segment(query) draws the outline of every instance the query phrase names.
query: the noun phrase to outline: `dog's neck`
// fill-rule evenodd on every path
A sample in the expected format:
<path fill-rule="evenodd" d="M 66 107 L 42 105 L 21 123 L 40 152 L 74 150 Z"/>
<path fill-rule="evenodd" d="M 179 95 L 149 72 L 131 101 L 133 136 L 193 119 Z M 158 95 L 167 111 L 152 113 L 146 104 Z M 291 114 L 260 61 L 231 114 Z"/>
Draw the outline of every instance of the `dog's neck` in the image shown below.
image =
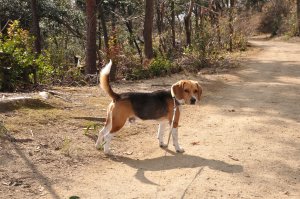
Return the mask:
<path fill-rule="evenodd" d="M 179 100 L 175 98 L 176 106 L 179 106 L 184 104 L 185 103 L 184 99 Z"/>

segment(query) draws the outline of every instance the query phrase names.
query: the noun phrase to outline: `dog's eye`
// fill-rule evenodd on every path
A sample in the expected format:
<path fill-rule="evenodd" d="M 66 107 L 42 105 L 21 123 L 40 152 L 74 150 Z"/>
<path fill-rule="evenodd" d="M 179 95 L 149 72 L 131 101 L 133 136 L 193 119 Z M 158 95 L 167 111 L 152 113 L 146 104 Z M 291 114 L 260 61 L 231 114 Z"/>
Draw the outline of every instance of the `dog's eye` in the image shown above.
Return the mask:
<path fill-rule="evenodd" d="M 199 90 L 194 90 L 194 93 L 197 93 L 198 91 Z"/>
<path fill-rule="evenodd" d="M 189 93 L 189 90 L 187 89 L 185 89 L 184 92 Z"/>

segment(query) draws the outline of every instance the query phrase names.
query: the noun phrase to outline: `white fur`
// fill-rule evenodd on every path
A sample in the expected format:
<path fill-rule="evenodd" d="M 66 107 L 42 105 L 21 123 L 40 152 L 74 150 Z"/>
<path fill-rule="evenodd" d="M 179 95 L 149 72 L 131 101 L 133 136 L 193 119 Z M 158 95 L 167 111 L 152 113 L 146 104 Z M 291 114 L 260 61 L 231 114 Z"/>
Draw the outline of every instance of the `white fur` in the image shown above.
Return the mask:
<path fill-rule="evenodd" d="M 185 104 L 185 100 L 183 99 L 180 100 L 176 99 L 180 104 Z"/>
<path fill-rule="evenodd" d="M 101 75 L 108 75 L 110 72 L 112 64 L 112 63 L 111 59 L 110 62 L 107 64 L 105 66 L 101 71 Z"/>
<path fill-rule="evenodd" d="M 98 138 L 96 142 L 95 147 L 98 149 L 100 149 L 101 146 L 103 141 L 104 135 L 108 133 L 109 131 L 109 130 L 108 126 L 104 127 L 103 127 L 99 133 Z"/>
<path fill-rule="evenodd" d="M 166 129 L 167 125 L 168 126 L 167 122 L 163 122 L 159 123 L 159 129 L 158 127 L 157 137 L 159 141 L 159 146 L 163 148 L 167 147 L 167 144 L 164 143 L 164 133 Z"/>
<path fill-rule="evenodd" d="M 171 94 L 173 98 L 176 97 L 174 91 L 174 87 L 173 89 L 174 85 L 172 85 L 171 90 Z"/>
<path fill-rule="evenodd" d="M 110 142 L 113 136 L 110 132 L 110 131 L 112 127 L 112 125 L 111 120 L 112 122 L 111 114 L 108 114 L 108 117 L 110 117 L 109 123 L 104 127 L 102 129 L 99 133 L 98 138 L 95 145 L 97 149 L 99 149 L 103 141 L 104 145 L 104 153 L 106 154 L 110 154 L 110 148 L 109 150 L 110 144 Z"/>
<path fill-rule="evenodd" d="M 178 128 L 173 128 L 172 131 L 173 144 L 175 148 L 176 152 L 180 152 L 180 153 L 184 152 L 184 149 L 181 147 L 180 146 L 178 142 Z"/>
<path fill-rule="evenodd" d="M 104 134 L 104 153 L 108 155 L 111 154 L 110 147 L 110 143 L 113 137 L 113 133 L 112 135 L 109 131 L 105 136 Z"/>

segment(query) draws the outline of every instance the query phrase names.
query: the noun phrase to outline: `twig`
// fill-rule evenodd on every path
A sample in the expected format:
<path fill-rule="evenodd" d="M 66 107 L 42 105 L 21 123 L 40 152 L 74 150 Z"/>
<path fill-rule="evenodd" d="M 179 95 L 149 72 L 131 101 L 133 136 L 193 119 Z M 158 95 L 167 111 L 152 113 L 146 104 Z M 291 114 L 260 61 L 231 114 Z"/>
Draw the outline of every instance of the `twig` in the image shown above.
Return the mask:
<path fill-rule="evenodd" d="M 47 90 L 49 91 L 45 91 L 56 97 L 62 99 L 67 102 L 71 102 L 70 97 L 71 99 L 71 96 L 63 97 L 63 95 L 66 95 L 62 93 L 57 91 L 51 90 Z"/>
<path fill-rule="evenodd" d="M 9 19 L 4 26 L 0 31 L 1 33 L 4 29 L 5 31 L 6 26 L 11 22 L 13 21 Z"/>

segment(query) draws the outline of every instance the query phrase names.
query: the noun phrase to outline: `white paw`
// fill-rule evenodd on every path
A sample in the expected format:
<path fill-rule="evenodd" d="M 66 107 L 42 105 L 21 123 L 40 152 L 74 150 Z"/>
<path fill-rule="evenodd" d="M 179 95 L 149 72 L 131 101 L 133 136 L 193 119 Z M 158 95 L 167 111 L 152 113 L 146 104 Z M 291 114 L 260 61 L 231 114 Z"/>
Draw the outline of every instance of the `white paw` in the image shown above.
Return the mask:
<path fill-rule="evenodd" d="M 101 149 L 102 146 L 100 142 L 97 141 L 95 145 L 95 146 L 97 150 Z"/>
<path fill-rule="evenodd" d="M 169 145 L 162 143 L 164 142 L 160 142 L 159 145 L 161 148 L 167 148 L 168 146 Z"/>
<path fill-rule="evenodd" d="M 104 149 L 104 154 L 107 156 L 113 155 L 113 154 L 110 149 L 106 149 L 105 151 Z"/>
<path fill-rule="evenodd" d="M 177 153 L 184 153 L 186 151 L 181 147 L 175 147 Z"/>

